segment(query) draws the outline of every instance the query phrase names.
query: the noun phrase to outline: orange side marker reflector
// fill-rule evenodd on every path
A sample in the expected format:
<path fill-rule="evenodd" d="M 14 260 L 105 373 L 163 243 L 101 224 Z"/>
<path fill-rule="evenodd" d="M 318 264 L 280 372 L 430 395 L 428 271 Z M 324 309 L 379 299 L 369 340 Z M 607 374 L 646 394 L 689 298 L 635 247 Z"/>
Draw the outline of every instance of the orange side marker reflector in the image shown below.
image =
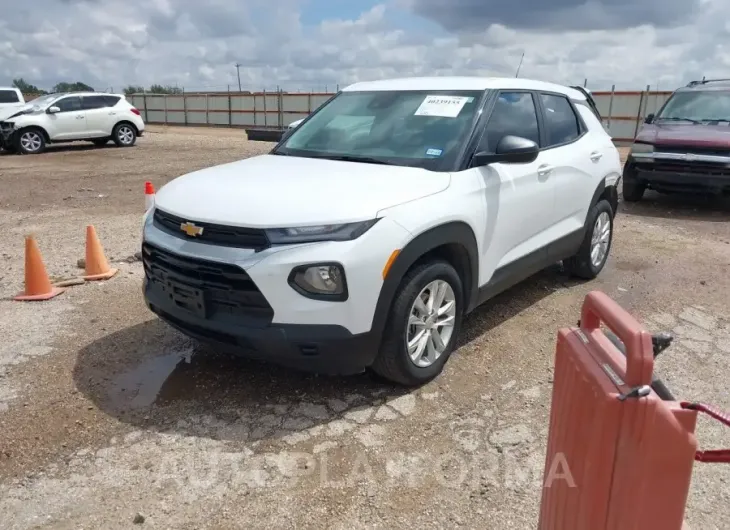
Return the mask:
<path fill-rule="evenodd" d="M 385 279 L 392 265 L 399 254 L 401 249 L 397 249 L 392 252 L 386 263 L 382 272 L 382 278 Z"/>

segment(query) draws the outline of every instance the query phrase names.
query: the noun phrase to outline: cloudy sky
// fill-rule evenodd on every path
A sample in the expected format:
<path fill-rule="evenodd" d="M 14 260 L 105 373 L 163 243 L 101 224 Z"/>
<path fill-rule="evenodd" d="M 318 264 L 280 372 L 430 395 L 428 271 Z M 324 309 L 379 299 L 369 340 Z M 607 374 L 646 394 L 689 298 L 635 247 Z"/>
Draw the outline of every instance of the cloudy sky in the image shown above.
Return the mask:
<path fill-rule="evenodd" d="M 45 89 L 60 81 L 83 81 L 98 89 L 120 89 L 127 85 L 175 84 L 188 90 L 225 90 L 228 85 L 237 86 L 235 63 L 240 63 L 243 88 L 323 90 L 361 80 L 410 75 L 513 75 L 524 51 L 525 57 L 520 76 L 581 85 L 586 77 L 590 88 L 638 89 L 650 85 L 666 90 L 703 75 L 730 77 L 730 0 L 119 0 L 0 0 L 0 86 L 19 76 Z"/>

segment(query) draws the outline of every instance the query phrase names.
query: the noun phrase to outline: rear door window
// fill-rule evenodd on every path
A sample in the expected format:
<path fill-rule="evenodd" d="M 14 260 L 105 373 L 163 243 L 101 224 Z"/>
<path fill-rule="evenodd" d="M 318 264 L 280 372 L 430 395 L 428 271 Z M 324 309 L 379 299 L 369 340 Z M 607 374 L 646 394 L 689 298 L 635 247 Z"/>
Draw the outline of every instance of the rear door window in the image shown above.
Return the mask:
<path fill-rule="evenodd" d="M 0 103 L 19 103 L 20 99 L 17 92 L 14 90 L 0 90 Z"/>

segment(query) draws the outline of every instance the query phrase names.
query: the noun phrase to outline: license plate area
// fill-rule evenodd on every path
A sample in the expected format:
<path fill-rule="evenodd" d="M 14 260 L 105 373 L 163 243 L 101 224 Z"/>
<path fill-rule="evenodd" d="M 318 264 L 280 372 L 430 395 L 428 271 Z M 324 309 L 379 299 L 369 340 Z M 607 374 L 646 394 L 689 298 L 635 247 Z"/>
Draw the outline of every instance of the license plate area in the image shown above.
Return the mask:
<path fill-rule="evenodd" d="M 205 296 L 204 292 L 200 289 L 184 283 L 169 275 L 165 275 L 162 284 L 162 290 L 175 305 L 201 318 L 208 318 Z"/>

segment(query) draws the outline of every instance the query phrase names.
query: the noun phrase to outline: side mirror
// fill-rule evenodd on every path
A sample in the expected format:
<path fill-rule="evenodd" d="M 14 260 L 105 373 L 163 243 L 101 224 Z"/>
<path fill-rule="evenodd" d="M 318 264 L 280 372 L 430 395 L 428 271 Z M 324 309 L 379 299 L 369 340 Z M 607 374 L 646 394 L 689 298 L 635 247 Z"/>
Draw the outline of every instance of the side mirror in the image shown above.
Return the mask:
<path fill-rule="evenodd" d="M 480 167 L 499 162 L 501 163 L 522 164 L 530 163 L 536 160 L 540 149 L 537 143 L 531 140 L 522 137 L 507 135 L 498 142 L 495 153 L 483 152 L 479 152 L 474 155 L 472 159 L 471 167 Z"/>
<path fill-rule="evenodd" d="M 61 109 L 59 107 L 55 106 L 52 106 L 48 108 L 46 112 L 49 114 L 54 114 L 60 112 Z"/>
<path fill-rule="evenodd" d="M 651 113 L 648 115 L 647 115 L 644 121 L 647 124 L 652 124 L 655 118 L 655 114 Z"/>

